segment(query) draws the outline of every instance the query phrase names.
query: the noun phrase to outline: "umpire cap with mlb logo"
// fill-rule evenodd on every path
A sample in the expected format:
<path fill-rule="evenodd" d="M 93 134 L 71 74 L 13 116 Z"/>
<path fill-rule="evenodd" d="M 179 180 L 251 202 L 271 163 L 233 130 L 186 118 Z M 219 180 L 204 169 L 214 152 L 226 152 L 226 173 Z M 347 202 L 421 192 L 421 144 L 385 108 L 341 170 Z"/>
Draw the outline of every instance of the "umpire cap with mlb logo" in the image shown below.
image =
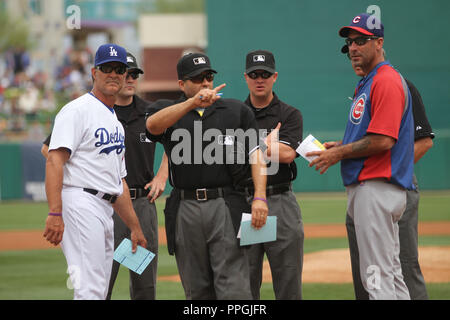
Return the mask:
<path fill-rule="evenodd" d="M 181 80 L 198 75 L 205 71 L 210 71 L 214 73 L 218 73 L 213 69 L 211 67 L 209 57 L 202 53 L 189 53 L 185 55 L 178 61 L 177 66 L 178 79 Z"/>
<path fill-rule="evenodd" d="M 253 71 L 258 70 L 263 70 L 267 71 L 271 73 L 275 73 L 275 60 L 274 56 L 271 52 L 264 50 L 255 50 L 257 51 L 252 51 L 247 54 L 246 59 L 246 72 L 247 74 Z"/>
<path fill-rule="evenodd" d="M 142 74 L 144 73 L 143 70 L 138 67 L 137 61 L 134 55 L 129 52 L 127 52 L 127 59 L 128 69 L 131 70 L 137 70 L 138 72 L 138 73 Z"/>

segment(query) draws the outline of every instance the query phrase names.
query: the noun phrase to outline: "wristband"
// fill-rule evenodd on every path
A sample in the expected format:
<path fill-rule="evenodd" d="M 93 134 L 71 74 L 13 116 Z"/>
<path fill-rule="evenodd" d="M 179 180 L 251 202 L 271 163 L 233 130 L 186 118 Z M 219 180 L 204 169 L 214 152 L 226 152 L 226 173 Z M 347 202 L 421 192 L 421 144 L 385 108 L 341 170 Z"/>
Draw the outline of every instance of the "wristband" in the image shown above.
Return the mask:
<path fill-rule="evenodd" d="M 62 216 L 62 213 L 58 213 L 50 212 L 47 214 L 50 216 Z"/>
<path fill-rule="evenodd" d="M 259 200 L 264 201 L 267 205 L 267 200 L 263 198 L 258 197 L 254 197 L 253 200 L 254 201 L 255 200 Z"/>

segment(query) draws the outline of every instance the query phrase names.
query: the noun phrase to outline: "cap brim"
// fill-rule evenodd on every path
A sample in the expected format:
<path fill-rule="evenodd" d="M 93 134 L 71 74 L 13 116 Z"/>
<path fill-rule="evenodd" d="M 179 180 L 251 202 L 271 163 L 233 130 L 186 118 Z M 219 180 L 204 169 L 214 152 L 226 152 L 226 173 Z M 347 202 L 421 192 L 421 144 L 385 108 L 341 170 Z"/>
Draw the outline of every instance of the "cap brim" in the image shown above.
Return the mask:
<path fill-rule="evenodd" d="M 123 64 L 127 66 L 128 69 L 128 64 L 122 60 L 120 60 L 116 58 L 109 58 L 111 59 L 106 59 L 96 64 L 95 66 L 97 66 L 110 62 L 118 62 Z"/>
<path fill-rule="evenodd" d="M 264 70 L 269 72 L 273 74 L 274 73 L 276 72 L 274 68 L 271 68 L 267 66 L 261 65 L 255 65 L 257 66 L 253 66 L 247 69 L 245 73 L 247 74 L 253 71 L 260 70 Z"/>
<path fill-rule="evenodd" d="M 339 35 L 342 37 L 347 37 L 350 30 L 354 30 L 360 33 L 367 35 L 371 35 L 373 36 L 374 34 L 364 29 L 359 27 L 349 26 L 343 26 L 339 31 Z"/>
<path fill-rule="evenodd" d="M 183 77 L 187 78 L 185 77 L 191 77 L 201 74 L 201 73 L 206 71 L 210 71 L 214 73 L 217 73 L 217 71 L 215 71 L 215 70 L 208 67 L 204 68 L 203 68 L 195 70 L 190 73 L 183 76 Z"/>
<path fill-rule="evenodd" d="M 135 67 L 129 67 L 128 70 L 136 70 L 139 72 L 137 73 L 144 74 L 143 70 L 139 68 Z"/>

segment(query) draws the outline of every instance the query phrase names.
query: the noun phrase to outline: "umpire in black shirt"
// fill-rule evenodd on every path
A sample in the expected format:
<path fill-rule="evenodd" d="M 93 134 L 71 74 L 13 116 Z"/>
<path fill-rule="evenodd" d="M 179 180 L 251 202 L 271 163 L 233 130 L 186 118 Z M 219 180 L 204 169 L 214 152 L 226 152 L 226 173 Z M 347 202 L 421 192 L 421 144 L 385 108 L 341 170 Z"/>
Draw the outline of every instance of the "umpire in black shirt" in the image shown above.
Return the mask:
<path fill-rule="evenodd" d="M 129 187 L 131 199 L 145 237 L 148 241 L 148 249 L 156 255 L 152 262 L 140 276 L 130 270 L 130 296 L 132 300 L 154 300 L 155 296 L 157 272 L 158 232 L 158 227 L 156 207 L 153 201 L 161 195 L 164 190 L 168 174 L 167 158 L 164 153 L 160 168 L 155 177 L 153 169 L 156 144 L 147 139 L 145 125 L 145 110 L 149 103 L 136 96 L 137 80 L 143 72 L 138 66 L 135 58 L 131 53 L 127 53 L 127 62 L 129 67 L 124 85 L 118 95 L 114 108 L 115 112 L 125 131 L 125 157 L 127 172 L 126 181 Z M 130 237 L 130 231 L 115 212 L 113 216 L 114 224 L 114 245 L 115 249 L 119 246 L 123 239 Z M 112 290 L 119 270 L 120 265 L 117 261 L 113 261 L 113 265 L 108 292 L 107 299 L 111 299 Z"/>
<path fill-rule="evenodd" d="M 239 129 L 257 134 L 256 120 L 250 109 L 240 101 L 231 99 L 221 99 L 217 94 L 225 85 L 221 85 L 213 89 L 213 82 L 215 70 L 211 68 L 209 59 L 205 54 L 193 53 L 182 56 L 177 65 L 178 83 L 184 95 L 177 101 L 159 101 L 150 106 L 147 127 L 149 139 L 162 142 L 169 159 L 170 181 L 174 188 L 172 195 L 175 199 L 177 194 L 180 199 L 173 210 L 170 200 L 166 205 L 166 225 L 169 221 L 167 211 L 174 211 L 176 217 L 172 220 L 175 226 L 175 255 L 180 275 L 187 299 L 251 299 L 248 262 L 245 249 L 240 247 L 236 237 L 242 211 L 235 205 L 240 201 L 247 206 L 244 194 L 236 194 L 234 186 L 238 180 L 235 174 L 238 163 L 228 163 L 225 159 L 239 142 L 245 153 L 252 160 L 251 169 L 255 185 L 254 200 L 251 206 L 253 227 L 260 228 L 265 224 L 267 216 L 265 165 L 262 161 L 262 153 L 257 147 L 257 139 L 254 139 L 254 145 L 244 143 L 237 133 Z M 171 240 L 168 234 L 169 250 Z"/>
<path fill-rule="evenodd" d="M 270 132 L 266 139 L 267 148 L 264 155 L 273 163 L 278 166 L 268 165 L 267 187 L 266 191 L 270 215 L 277 216 L 277 240 L 252 246 L 249 251 L 252 294 L 254 299 L 259 299 L 262 279 L 262 273 L 264 253 L 266 254 L 271 268 L 273 287 L 276 299 L 302 299 L 302 277 L 304 233 L 300 208 L 292 191 L 291 182 L 296 178 L 297 170 L 294 160 L 297 156 L 296 150 L 302 139 L 303 123 L 301 111 L 281 101 L 272 90 L 278 75 L 275 68 L 275 58 L 271 52 L 264 50 L 257 50 L 248 53 L 246 57 L 246 70 L 244 75 L 249 89 L 249 95 L 245 103 L 250 106 L 254 113 L 260 130 L 263 129 Z M 273 167 L 279 170 L 271 173 Z M 252 192 L 250 187 L 250 197 Z"/>

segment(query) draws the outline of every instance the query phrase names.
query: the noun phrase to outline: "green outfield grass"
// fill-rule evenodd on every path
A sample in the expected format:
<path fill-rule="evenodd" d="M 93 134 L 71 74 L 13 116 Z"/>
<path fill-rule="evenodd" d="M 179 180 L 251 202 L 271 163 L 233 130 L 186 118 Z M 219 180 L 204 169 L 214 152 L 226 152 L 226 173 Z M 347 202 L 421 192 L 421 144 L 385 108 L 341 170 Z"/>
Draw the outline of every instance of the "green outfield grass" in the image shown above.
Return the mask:
<path fill-rule="evenodd" d="M 66 262 L 60 249 L 48 249 L 44 250 L 14 251 L 0 252 L 0 300 L 10 299 L 14 300 L 19 299 L 27 300 L 32 299 L 71 299 L 74 292 L 67 288 L 66 283 L 68 278 Z M 302 209 L 304 223 L 326 224 L 341 223 L 345 222 L 346 196 L 342 193 L 331 193 L 315 194 L 304 193 L 296 195 Z M 17 202 L 1 202 L 0 207 L 0 230 L 42 229 L 47 212 L 47 203 Z M 450 221 L 450 191 L 440 191 L 436 192 L 423 192 L 420 204 L 420 221 Z M 318 284 L 304 283 L 303 288 L 303 295 L 305 299 L 315 300 L 354 299 L 352 284 Z M 348 248 L 347 238 L 314 238 L 305 240 L 304 246 L 305 254 L 326 249 Z M 183 289 L 180 282 L 159 281 L 157 285 L 157 299 L 184 299 Z M 177 275 L 177 269 L 174 257 L 168 255 L 166 246 L 162 244 L 159 248 L 158 261 L 158 276 Z M 121 266 L 112 299 L 129 299 L 128 286 L 128 270 Z M 430 299 L 450 299 L 450 282 L 440 284 L 427 284 Z M 450 236 L 419 236 L 419 246 L 450 246 Z M 274 299 L 271 283 L 264 283 L 261 290 L 261 298 L 267 300 Z M 159 214 L 159 224 L 164 225 L 164 218 L 162 212 L 165 200 L 161 199 L 157 203 Z"/>
<path fill-rule="evenodd" d="M 301 208 L 304 223 L 324 224 L 345 223 L 346 203 L 346 193 L 298 193 L 296 196 Z M 47 203 L 43 202 L 29 202 L 5 201 L 0 203 L 0 230 L 37 229 L 43 228 L 48 210 Z M 422 191 L 419 206 L 419 221 L 450 221 L 450 190 L 448 191 Z M 156 204 L 158 212 L 158 225 L 164 226 L 164 219 L 163 210 L 165 203 L 165 198 L 156 200 Z"/>

